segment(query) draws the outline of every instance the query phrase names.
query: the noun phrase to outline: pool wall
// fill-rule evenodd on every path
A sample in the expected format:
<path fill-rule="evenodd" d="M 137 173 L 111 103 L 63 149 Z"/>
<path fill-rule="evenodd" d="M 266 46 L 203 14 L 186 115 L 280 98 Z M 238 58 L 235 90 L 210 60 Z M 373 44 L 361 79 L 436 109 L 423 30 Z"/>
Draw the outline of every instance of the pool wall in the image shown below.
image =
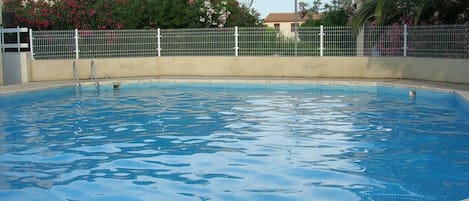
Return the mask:
<path fill-rule="evenodd" d="M 156 57 L 100 59 L 96 60 L 98 78 L 148 77 L 169 76 L 203 76 L 226 77 L 279 77 L 326 78 L 373 78 L 408 79 L 461 83 L 469 83 L 469 59 L 422 58 L 410 57 L 275 57 Z M 72 60 L 40 60 L 31 62 L 31 81 L 69 80 L 73 79 Z M 78 62 L 80 79 L 89 79 L 91 74 L 90 69 L 91 59 L 80 59 Z"/>

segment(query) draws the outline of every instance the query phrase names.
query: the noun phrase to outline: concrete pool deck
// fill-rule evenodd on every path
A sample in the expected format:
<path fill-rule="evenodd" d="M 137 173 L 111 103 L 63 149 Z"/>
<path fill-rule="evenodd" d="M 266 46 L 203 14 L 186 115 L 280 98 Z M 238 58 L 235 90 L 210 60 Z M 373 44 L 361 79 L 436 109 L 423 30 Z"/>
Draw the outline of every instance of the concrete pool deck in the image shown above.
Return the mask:
<path fill-rule="evenodd" d="M 148 77 L 130 78 L 108 79 L 100 79 L 98 83 L 111 85 L 114 82 L 119 82 L 122 84 L 130 83 L 161 82 L 177 82 L 200 83 L 241 83 L 274 84 L 343 84 L 366 85 L 384 85 L 404 87 L 415 89 L 420 89 L 455 92 L 460 95 L 469 103 L 469 84 L 461 84 L 438 82 L 423 81 L 417 80 L 395 79 L 357 79 L 335 78 L 279 78 L 257 77 L 179 77 L 164 76 L 160 77 Z M 45 81 L 43 82 L 32 82 L 24 84 L 0 86 L 0 95 L 3 95 L 34 91 L 72 86 L 76 86 L 76 83 L 72 81 Z M 80 80 L 81 85 L 91 85 L 95 83 L 93 80 Z"/>

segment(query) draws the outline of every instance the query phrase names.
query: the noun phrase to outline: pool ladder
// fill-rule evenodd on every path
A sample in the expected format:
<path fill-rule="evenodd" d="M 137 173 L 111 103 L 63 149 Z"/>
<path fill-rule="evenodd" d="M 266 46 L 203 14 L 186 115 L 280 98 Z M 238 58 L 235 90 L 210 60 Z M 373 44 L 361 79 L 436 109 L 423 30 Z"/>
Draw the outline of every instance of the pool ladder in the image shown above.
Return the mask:
<path fill-rule="evenodd" d="M 77 85 L 80 85 L 79 79 L 78 68 L 77 62 L 75 59 L 73 62 L 73 78 L 75 83 L 77 83 Z M 96 85 L 100 85 L 99 84 L 97 77 L 96 70 L 96 65 L 94 60 L 92 60 L 91 63 L 91 79 L 96 82 Z"/>

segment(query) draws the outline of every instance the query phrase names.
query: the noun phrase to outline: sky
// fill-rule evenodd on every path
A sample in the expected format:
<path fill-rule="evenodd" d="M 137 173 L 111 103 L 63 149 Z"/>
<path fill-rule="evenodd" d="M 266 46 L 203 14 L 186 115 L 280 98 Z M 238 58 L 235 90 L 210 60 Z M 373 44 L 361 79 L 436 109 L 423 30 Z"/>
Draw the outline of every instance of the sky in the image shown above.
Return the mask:
<path fill-rule="evenodd" d="M 294 0 L 254 0 L 253 8 L 254 7 L 259 13 L 260 11 L 261 17 L 262 19 L 266 17 L 269 13 L 274 12 L 294 12 Z M 302 2 L 300 1 L 306 2 L 311 4 L 314 0 L 298 0 L 298 2 Z M 322 4 L 328 3 L 331 1 L 329 0 L 322 0 Z M 247 0 L 240 0 L 241 3 L 249 1 Z"/>

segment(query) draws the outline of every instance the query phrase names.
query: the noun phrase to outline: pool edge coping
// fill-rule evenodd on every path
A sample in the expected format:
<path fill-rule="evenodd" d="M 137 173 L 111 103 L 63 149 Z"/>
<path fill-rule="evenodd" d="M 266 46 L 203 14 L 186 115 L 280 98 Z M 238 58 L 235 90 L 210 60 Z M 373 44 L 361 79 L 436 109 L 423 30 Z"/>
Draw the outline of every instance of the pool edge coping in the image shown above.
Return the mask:
<path fill-rule="evenodd" d="M 76 86 L 76 83 L 68 82 L 29 82 L 31 83 L 24 84 L 10 85 L 4 86 L 0 86 L 0 96 L 5 95 L 12 95 L 24 93 L 33 92 L 52 89 L 57 89 L 67 87 L 72 87 Z"/>
<path fill-rule="evenodd" d="M 163 82 L 186 83 L 234 83 L 257 84 L 327 84 L 331 85 L 335 84 L 350 85 L 389 86 L 413 89 L 417 89 L 455 93 L 464 99 L 469 105 L 469 85 L 438 82 L 433 82 L 417 80 L 393 79 L 367 79 L 329 78 L 315 78 L 311 79 L 305 78 L 275 78 L 253 77 L 169 77 L 133 78 L 125 78 L 100 80 L 99 83 L 112 85 L 114 82 L 118 82 L 126 84 L 139 83 L 156 83 Z M 24 84 L 0 86 L 0 95 L 10 95 L 57 88 L 77 86 L 77 83 L 72 81 L 64 81 L 60 82 L 32 82 Z M 83 80 L 79 83 L 84 86 L 94 85 L 96 81 L 88 80 Z"/>

